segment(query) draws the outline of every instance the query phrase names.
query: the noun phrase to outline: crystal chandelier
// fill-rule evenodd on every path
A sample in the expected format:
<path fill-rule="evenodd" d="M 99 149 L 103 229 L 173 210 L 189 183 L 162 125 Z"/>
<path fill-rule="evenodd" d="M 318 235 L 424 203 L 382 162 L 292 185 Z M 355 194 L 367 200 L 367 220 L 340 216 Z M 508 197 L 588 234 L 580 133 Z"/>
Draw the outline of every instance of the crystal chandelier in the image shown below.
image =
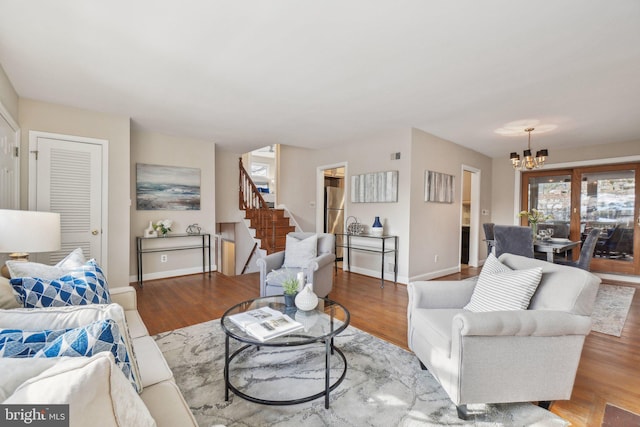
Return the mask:
<path fill-rule="evenodd" d="M 510 159 L 514 168 L 514 169 L 529 170 L 543 167 L 547 157 L 548 157 L 548 150 L 544 149 L 537 151 L 535 157 L 532 156 L 531 147 L 531 133 L 535 128 L 530 127 L 523 130 L 528 133 L 528 148 L 523 153 L 523 157 L 522 161 L 516 151 L 510 153 Z"/>

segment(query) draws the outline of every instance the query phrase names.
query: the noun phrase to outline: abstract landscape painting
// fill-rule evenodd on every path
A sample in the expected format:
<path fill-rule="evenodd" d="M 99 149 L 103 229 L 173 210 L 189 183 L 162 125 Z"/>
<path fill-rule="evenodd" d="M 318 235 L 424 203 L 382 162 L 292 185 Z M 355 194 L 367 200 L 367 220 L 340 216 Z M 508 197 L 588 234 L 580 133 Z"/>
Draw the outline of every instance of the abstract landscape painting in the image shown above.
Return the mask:
<path fill-rule="evenodd" d="M 193 168 L 144 164 L 137 163 L 136 168 L 136 202 L 137 210 L 200 210 L 200 168 Z"/>

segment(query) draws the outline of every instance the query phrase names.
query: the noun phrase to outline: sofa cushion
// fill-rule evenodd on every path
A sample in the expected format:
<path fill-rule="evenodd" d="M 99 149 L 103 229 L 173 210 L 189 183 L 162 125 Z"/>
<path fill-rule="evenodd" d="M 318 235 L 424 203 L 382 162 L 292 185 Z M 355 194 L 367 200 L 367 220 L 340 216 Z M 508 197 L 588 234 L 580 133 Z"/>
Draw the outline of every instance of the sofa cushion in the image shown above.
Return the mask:
<path fill-rule="evenodd" d="M 156 426 L 155 422 L 144 403 L 131 387 L 120 369 L 116 367 L 111 353 L 101 352 L 91 357 L 71 358 L 61 360 L 53 366 L 21 384 L 3 403 L 8 404 L 69 404 L 70 426 L 82 426 L 97 425 L 97 420 L 101 426 Z"/>
<path fill-rule="evenodd" d="M 70 358 L 40 358 L 36 359 L 32 358 L 14 358 L 0 357 L 0 371 L 2 374 L 0 377 L 0 402 L 2 402 L 10 396 L 16 389 L 21 384 L 29 379 L 38 375 L 61 361 Z"/>
<path fill-rule="evenodd" d="M 149 336 L 144 336 L 133 340 L 133 344 L 135 351 L 139 359 L 145 361 L 139 365 L 140 373 L 140 377 L 143 387 L 147 387 L 164 381 L 173 379 L 173 374 L 166 362 L 162 353 L 153 339 Z"/>
<path fill-rule="evenodd" d="M 83 266 L 86 261 L 83 252 L 81 248 L 77 248 L 54 266 L 34 262 L 14 261 L 6 261 L 6 265 L 10 274 L 11 278 L 26 277 L 36 277 L 49 280 L 53 280 L 63 276 L 72 270 Z"/>
<path fill-rule="evenodd" d="M 179 389 L 173 381 L 164 381 L 146 388 L 140 396 L 156 420 L 158 427 L 172 427 L 179 426 L 183 427 L 190 426 L 197 426 L 197 423 L 189 407 L 185 401 Z"/>
<path fill-rule="evenodd" d="M 54 280 L 49 280 L 36 277 L 20 277 L 11 279 L 11 283 L 15 290 L 20 296 L 24 306 L 29 308 L 89 304 L 107 304 L 111 302 L 106 279 L 102 271 L 95 261 L 91 260 L 84 266 Z"/>
<path fill-rule="evenodd" d="M 416 309 L 412 314 L 411 324 L 415 325 L 415 333 L 421 335 L 425 341 L 429 342 L 432 346 L 442 352 L 448 359 L 451 355 L 451 346 L 452 324 L 454 316 L 462 311 L 461 309 Z"/>
<path fill-rule="evenodd" d="M 124 312 L 127 324 L 131 338 L 134 339 L 140 337 L 149 335 L 148 331 L 142 319 L 137 310 L 125 310 Z"/>
<path fill-rule="evenodd" d="M 23 306 L 17 301 L 16 294 L 8 279 L 0 275 L 0 309 L 9 309 Z"/>
<path fill-rule="evenodd" d="M 125 344 L 138 390 L 143 388 L 135 351 L 125 318 L 124 310 L 117 304 L 99 305 L 94 305 L 55 307 L 34 309 L 20 308 L 8 310 L 0 310 L 0 327 L 5 329 L 38 330 L 52 329 L 53 330 L 77 328 L 91 323 L 97 320 L 113 319 L 117 324 Z"/>
<path fill-rule="evenodd" d="M 317 257 L 317 240 L 318 238 L 317 233 L 303 239 L 299 239 L 289 234 L 286 237 L 285 257 L 284 260 L 283 267 L 290 268 L 295 267 L 302 268 L 306 268 L 311 261 Z"/>
<path fill-rule="evenodd" d="M 279 287 L 279 294 L 283 293 L 282 289 L 282 285 L 285 280 L 291 277 L 295 278 L 299 272 L 304 272 L 303 268 L 283 268 L 275 270 L 268 273 L 266 277 L 266 281 L 269 286 L 274 286 Z"/>

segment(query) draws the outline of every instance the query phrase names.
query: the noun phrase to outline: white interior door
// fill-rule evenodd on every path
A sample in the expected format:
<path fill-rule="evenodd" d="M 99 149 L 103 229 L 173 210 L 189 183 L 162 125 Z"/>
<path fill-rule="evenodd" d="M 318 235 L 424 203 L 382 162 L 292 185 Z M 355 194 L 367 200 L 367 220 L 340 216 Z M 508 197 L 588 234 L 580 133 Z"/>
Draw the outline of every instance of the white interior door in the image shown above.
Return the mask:
<path fill-rule="evenodd" d="M 50 264 L 56 263 L 74 249 L 80 247 L 87 258 L 95 258 L 98 263 L 104 265 L 102 253 L 104 234 L 103 219 L 103 145 L 87 142 L 87 139 L 35 133 L 30 138 L 30 210 L 57 212 L 61 214 L 61 250 L 47 254 L 38 258 L 39 262 Z"/>
<path fill-rule="evenodd" d="M 8 114 L 5 115 L 3 106 L 0 103 L 0 209 L 19 209 L 19 156 L 18 149 L 19 145 L 18 128 Z"/>

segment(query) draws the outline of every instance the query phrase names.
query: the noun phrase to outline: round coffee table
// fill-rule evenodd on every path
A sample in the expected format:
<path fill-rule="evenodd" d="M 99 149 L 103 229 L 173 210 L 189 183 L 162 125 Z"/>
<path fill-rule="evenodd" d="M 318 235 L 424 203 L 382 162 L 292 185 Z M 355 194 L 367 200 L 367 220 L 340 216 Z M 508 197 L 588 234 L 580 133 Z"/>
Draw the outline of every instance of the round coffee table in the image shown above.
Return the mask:
<path fill-rule="evenodd" d="M 347 309 L 340 304 L 327 298 L 318 298 L 318 305 L 314 310 L 302 312 L 293 307 L 286 307 L 284 303 L 284 295 L 257 298 L 243 302 L 232 307 L 225 312 L 221 319 L 221 325 L 225 335 L 225 365 L 224 369 L 225 387 L 225 400 L 229 401 L 229 389 L 238 396 L 253 402 L 268 405 L 291 405 L 310 401 L 325 396 L 325 408 L 329 408 L 329 393 L 333 390 L 344 380 L 347 369 L 347 361 L 342 351 L 334 345 L 334 337 L 343 331 L 349 325 L 350 315 Z M 231 383 L 230 376 L 231 362 L 246 349 L 256 347 L 290 347 L 310 345 L 316 343 L 323 343 L 325 348 L 325 373 L 324 390 L 315 394 L 291 400 L 270 400 L 258 398 L 241 391 Z M 273 338 L 263 342 L 246 333 L 237 325 L 230 320 L 230 316 L 256 309 L 267 307 L 285 314 L 303 324 L 304 328 L 285 335 Z M 344 367 L 340 377 L 331 385 L 330 380 L 331 356 L 336 354 L 342 359 Z M 245 345 L 230 353 L 230 338 Z"/>

